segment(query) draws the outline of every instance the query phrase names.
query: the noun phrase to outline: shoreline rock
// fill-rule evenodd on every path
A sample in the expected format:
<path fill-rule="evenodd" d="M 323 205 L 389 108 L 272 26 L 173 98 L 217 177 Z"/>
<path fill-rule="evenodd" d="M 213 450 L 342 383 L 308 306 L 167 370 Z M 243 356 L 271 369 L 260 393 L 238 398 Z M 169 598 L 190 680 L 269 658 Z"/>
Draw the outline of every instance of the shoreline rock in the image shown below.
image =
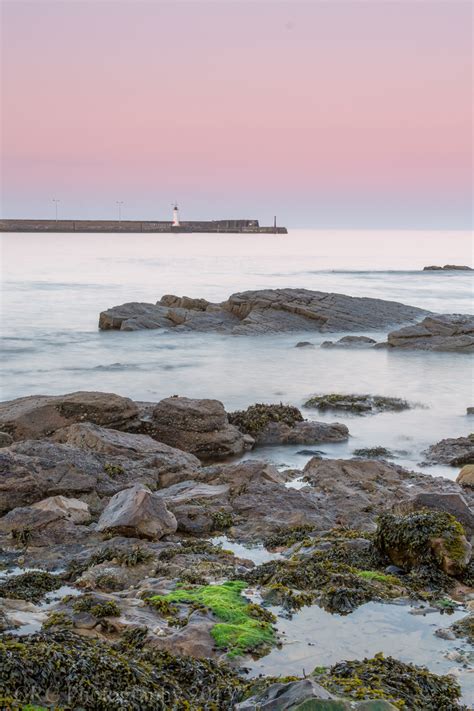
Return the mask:
<path fill-rule="evenodd" d="M 474 316 L 466 314 L 444 314 L 427 317 L 417 324 L 405 327 L 389 333 L 387 339 L 388 348 L 399 349 L 406 349 L 470 353 L 474 351 Z"/>
<path fill-rule="evenodd" d="M 447 264 L 443 266 L 439 266 L 433 265 L 423 267 L 423 271 L 474 271 L 472 267 L 465 265 L 459 265 Z"/>
<path fill-rule="evenodd" d="M 155 304 L 131 302 L 105 310 L 99 315 L 99 329 L 130 331 L 145 329 L 172 328 L 179 331 L 218 332 L 240 335 L 252 335 L 298 331 L 313 331 L 318 332 L 375 330 L 420 319 L 430 312 L 396 302 L 364 297 L 353 297 L 335 293 L 286 288 L 250 291 L 233 294 L 228 300 L 220 303 L 210 303 L 202 299 L 166 295 Z"/>

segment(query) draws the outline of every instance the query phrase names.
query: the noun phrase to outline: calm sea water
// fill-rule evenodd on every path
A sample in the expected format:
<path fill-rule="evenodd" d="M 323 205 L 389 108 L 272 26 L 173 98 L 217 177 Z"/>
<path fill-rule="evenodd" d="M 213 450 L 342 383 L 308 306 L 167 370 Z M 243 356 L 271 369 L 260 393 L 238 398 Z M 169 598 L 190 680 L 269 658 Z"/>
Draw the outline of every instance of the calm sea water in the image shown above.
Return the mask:
<path fill-rule="evenodd" d="M 423 406 L 407 412 L 360 418 L 336 417 L 348 424 L 352 435 L 349 443 L 321 447 L 330 456 L 348 457 L 356 447 L 383 445 L 395 451 L 398 462 L 416 468 L 424 448 L 443 437 L 464 435 L 473 430 L 473 421 L 464 414 L 467 406 L 474 404 L 472 359 L 467 355 L 414 352 L 356 351 L 293 348 L 296 342 L 309 334 L 290 334 L 254 338 L 152 331 L 129 333 L 97 331 L 99 311 L 126 301 L 155 301 L 167 292 L 220 300 L 237 291 L 269 287 L 300 287 L 391 299 L 439 312 L 473 313 L 473 276 L 468 273 L 421 273 L 424 264 L 472 264 L 473 242 L 470 233 L 348 232 L 291 231 L 289 235 L 35 235 L 7 234 L 1 236 L 3 349 L 1 357 L 2 400 L 35 393 L 63 393 L 81 389 L 110 391 L 144 400 L 156 400 L 173 394 L 219 398 L 229 410 L 254 403 L 283 401 L 300 406 L 311 393 L 348 392 L 401 396 Z M 282 465 L 303 466 L 309 457 L 296 454 L 300 447 L 262 449 L 258 454 Z M 455 477 L 457 471 L 438 466 L 428 471 Z M 335 416 L 308 413 L 309 417 L 330 420 Z M 317 344 L 329 336 L 311 335 L 311 341 Z"/>

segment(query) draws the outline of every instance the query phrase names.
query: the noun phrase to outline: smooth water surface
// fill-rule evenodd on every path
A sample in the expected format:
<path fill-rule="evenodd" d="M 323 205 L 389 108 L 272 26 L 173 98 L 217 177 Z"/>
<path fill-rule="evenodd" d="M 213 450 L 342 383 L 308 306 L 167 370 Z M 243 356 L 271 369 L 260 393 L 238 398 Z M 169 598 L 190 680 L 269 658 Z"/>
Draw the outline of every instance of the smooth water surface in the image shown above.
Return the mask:
<path fill-rule="evenodd" d="M 322 232 L 294 231 L 287 235 L 105 235 L 5 234 L 1 236 L 3 275 L 1 315 L 4 339 L 1 358 L 2 400 L 37 393 L 63 393 L 82 389 L 110 391 L 142 400 L 157 400 L 173 394 L 221 399 L 229 411 L 258 402 L 286 402 L 300 406 L 312 393 L 347 392 L 400 396 L 423 406 L 406 412 L 363 417 L 351 417 L 307 412 L 308 418 L 344 421 L 353 435 L 347 444 L 319 446 L 328 456 L 349 457 L 356 448 L 379 445 L 392 449 L 398 462 L 414 468 L 423 459 L 422 450 L 443 437 L 466 435 L 474 428 L 473 418 L 465 415 L 466 407 L 474 404 L 472 358 L 466 354 L 319 349 L 319 343 L 345 334 L 289 334 L 255 337 L 149 331 L 133 333 L 97 331 L 99 311 L 130 300 L 154 302 L 167 292 L 219 301 L 240 290 L 275 287 L 299 287 L 396 300 L 438 312 L 473 313 L 473 275 L 468 272 L 420 272 L 426 264 L 472 264 L 472 239 L 469 233 Z M 261 449 L 256 453 L 282 465 L 303 466 L 309 457 L 297 454 L 303 447 Z M 428 471 L 454 477 L 457 471 L 438 466 Z M 300 339 L 313 341 L 315 348 L 293 348 Z M 382 341 L 385 332 L 369 334 Z"/>

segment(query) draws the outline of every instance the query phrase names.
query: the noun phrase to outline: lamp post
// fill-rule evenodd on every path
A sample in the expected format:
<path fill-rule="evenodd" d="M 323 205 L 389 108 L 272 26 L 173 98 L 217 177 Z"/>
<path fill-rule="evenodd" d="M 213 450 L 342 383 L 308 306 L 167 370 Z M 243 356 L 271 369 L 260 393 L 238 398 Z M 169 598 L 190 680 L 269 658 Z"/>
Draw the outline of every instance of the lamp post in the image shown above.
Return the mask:
<path fill-rule="evenodd" d="M 55 220 L 57 223 L 58 219 L 58 203 L 61 201 L 58 199 L 52 199 L 52 200 L 55 204 Z"/>
<path fill-rule="evenodd" d="M 123 201 L 116 201 L 118 208 L 118 218 L 119 224 L 121 221 L 121 210 L 123 203 L 124 205 Z"/>

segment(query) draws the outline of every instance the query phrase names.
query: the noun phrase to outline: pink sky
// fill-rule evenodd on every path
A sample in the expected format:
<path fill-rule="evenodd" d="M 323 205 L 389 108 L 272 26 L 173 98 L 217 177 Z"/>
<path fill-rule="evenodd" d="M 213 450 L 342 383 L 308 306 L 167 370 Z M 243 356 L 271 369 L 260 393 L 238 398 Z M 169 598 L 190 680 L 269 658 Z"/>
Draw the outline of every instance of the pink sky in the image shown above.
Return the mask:
<path fill-rule="evenodd" d="M 170 202 L 178 197 L 186 217 L 254 216 L 267 222 L 276 211 L 284 222 L 298 226 L 376 226 L 467 227 L 470 215 L 472 178 L 472 139 L 470 2 L 432 0 L 292 2 L 183 2 L 94 0 L 88 2 L 3 0 L 2 61 L 2 215 L 51 217 L 53 196 L 59 198 L 63 217 L 114 217 L 117 199 L 124 200 L 124 217 L 167 219 Z"/>

